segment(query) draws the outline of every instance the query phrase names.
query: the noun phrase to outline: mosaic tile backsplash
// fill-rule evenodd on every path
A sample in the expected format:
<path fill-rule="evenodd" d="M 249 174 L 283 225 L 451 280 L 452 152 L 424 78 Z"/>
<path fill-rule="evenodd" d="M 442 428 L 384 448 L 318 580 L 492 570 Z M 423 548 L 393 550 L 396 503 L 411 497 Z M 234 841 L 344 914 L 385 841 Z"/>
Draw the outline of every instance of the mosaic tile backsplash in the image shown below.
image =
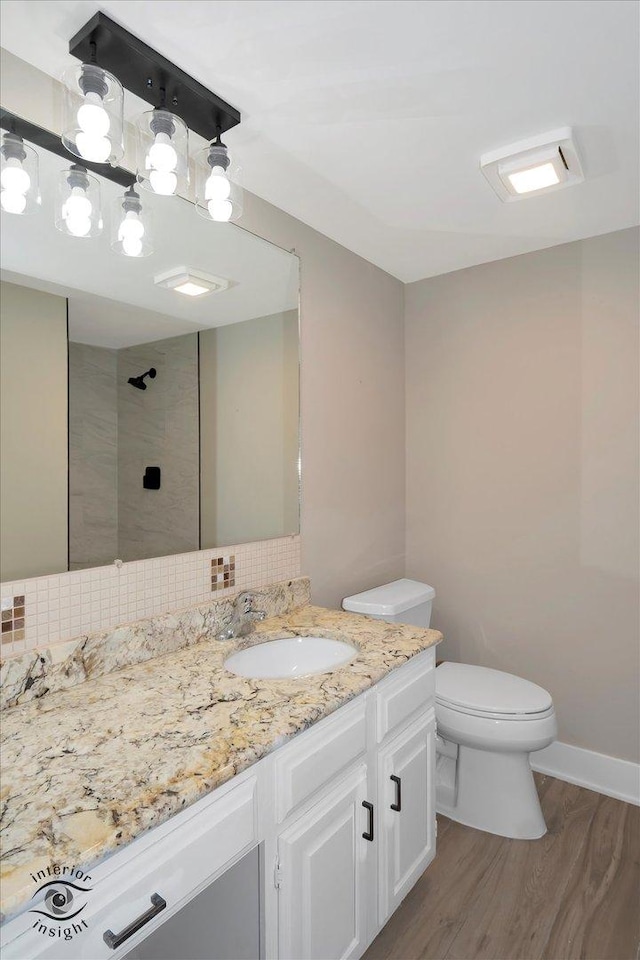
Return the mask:
<path fill-rule="evenodd" d="M 2 657 L 73 638 L 83 632 L 103 630 L 118 625 L 212 599 L 212 591 L 219 599 L 246 588 L 254 588 L 300 576 L 300 537 L 296 535 L 282 538 L 182 554 L 29 579 L 24 581 L 3 583 L 0 588 L 2 604 Z"/>
<path fill-rule="evenodd" d="M 11 596 L 4 596 L 3 594 L 1 605 L 2 612 L 1 616 L 2 620 L 2 639 L 3 649 L 5 644 L 19 643 L 25 639 L 25 595 Z"/>
<path fill-rule="evenodd" d="M 211 560 L 211 587 L 212 591 L 218 591 L 226 589 L 235 585 L 235 554 L 222 557 L 218 557 Z"/>

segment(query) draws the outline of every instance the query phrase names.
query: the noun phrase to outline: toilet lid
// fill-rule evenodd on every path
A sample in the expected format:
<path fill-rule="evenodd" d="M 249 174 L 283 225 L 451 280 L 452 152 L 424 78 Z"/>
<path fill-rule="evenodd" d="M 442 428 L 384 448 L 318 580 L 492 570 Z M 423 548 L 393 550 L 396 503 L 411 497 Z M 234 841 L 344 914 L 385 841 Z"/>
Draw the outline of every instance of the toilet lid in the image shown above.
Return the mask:
<path fill-rule="evenodd" d="M 466 710 L 501 715 L 512 715 L 535 714 L 547 711 L 552 705 L 551 695 L 543 688 L 531 682 L 504 672 L 479 666 L 449 662 L 445 662 L 436 669 L 436 698 L 439 702 Z"/>

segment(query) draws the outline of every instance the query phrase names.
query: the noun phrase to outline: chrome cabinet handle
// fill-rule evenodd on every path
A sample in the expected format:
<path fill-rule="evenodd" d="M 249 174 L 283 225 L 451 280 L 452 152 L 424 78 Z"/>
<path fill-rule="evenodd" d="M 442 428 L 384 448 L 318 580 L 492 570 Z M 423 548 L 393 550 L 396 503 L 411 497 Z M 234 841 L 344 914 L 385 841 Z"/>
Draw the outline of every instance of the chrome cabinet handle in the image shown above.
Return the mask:
<path fill-rule="evenodd" d="M 159 913 L 166 908 L 166 902 L 159 894 L 155 893 L 150 897 L 152 906 L 146 911 L 133 921 L 119 933 L 115 934 L 110 930 L 105 931 L 103 935 L 103 940 L 110 948 L 115 950 L 124 942 L 145 925 Z"/>
<path fill-rule="evenodd" d="M 395 775 L 391 775 L 390 780 L 395 783 L 396 787 L 396 799 L 394 803 L 391 803 L 390 808 L 393 811 L 397 812 L 401 812 L 402 806 L 402 793 L 401 778 Z"/>
<path fill-rule="evenodd" d="M 374 838 L 374 809 L 373 804 L 367 801 L 363 801 L 362 806 L 368 811 L 369 819 L 368 830 L 362 833 L 362 837 L 368 841 L 373 842 Z"/>

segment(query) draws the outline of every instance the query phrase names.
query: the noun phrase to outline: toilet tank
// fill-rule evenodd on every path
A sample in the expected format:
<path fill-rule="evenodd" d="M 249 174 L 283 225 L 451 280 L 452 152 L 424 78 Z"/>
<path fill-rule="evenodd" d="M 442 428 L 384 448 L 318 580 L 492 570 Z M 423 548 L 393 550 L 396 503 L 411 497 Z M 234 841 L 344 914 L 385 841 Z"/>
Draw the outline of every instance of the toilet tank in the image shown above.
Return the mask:
<path fill-rule="evenodd" d="M 401 579 L 346 598 L 342 604 L 344 610 L 368 615 L 385 621 L 412 625 L 425 628 L 429 627 L 433 600 L 435 596 L 434 588 L 426 584 L 408 579 Z"/>

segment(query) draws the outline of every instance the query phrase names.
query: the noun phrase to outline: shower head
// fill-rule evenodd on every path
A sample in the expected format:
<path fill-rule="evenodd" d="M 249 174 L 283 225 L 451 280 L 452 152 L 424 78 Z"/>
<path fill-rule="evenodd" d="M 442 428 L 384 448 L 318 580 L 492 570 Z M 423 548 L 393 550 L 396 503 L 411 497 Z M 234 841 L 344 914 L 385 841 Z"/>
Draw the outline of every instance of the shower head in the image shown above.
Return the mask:
<path fill-rule="evenodd" d="M 147 376 L 153 379 L 156 377 L 156 369 L 152 367 L 143 374 L 136 377 L 131 377 L 128 379 L 128 383 L 140 390 L 147 390 L 147 385 L 144 381 Z"/>

